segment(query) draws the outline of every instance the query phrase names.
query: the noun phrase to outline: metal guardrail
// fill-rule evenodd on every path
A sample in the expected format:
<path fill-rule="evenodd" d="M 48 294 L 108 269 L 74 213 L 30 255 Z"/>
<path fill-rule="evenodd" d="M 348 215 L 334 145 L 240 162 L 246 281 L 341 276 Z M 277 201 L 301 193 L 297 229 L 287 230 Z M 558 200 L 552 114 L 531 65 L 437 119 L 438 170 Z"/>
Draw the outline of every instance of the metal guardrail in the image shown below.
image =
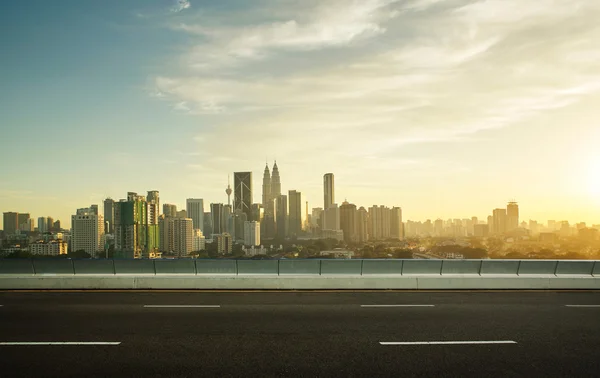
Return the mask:
<path fill-rule="evenodd" d="M 369 259 L 335 260 L 327 259 L 240 260 L 170 259 L 145 260 L 121 259 L 108 260 L 74 259 L 0 259 L 0 276 L 22 275 L 41 276 L 67 275 L 78 276 L 92 275 L 111 276 L 136 275 L 145 276 L 189 275 L 204 276 L 241 276 L 250 275 L 273 276 L 389 276 L 548 276 L 558 277 L 577 276 L 600 277 L 600 262 L 580 260 L 433 260 Z"/>

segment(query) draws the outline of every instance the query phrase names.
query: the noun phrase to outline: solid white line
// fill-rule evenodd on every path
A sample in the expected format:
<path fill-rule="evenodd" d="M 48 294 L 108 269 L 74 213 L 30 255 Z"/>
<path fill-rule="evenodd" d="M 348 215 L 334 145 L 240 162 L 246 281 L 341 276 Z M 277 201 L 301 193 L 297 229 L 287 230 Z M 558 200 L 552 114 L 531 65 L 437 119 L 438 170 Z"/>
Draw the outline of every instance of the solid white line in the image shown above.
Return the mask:
<path fill-rule="evenodd" d="M 436 305 L 412 305 L 408 304 L 410 305 L 361 305 L 361 307 L 369 308 L 370 307 L 433 307 Z"/>
<path fill-rule="evenodd" d="M 142 307 L 147 308 L 220 308 L 220 305 L 145 305 Z"/>
<path fill-rule="evenodd" d="M 565 305 L 565 307 L 572 307 L 579 308 L 577 307 L 586 308 L 599 308 L 600 306 L 600 305 Z"/>
<path fill-rule="evenodd" d="M 0 342 L 0 346 L 47 346 L 52 345 L 50 346 L 59 345 L 81 345 L 85 346 L 98 345 L 118 345 L 122 342 Z"/>
<path fill-rule="evenodd" d="M 498 341 L 440 341 L 418 342 L 380 342 L 381 345 L 469 345 L 476 344 L 474 345 L 487 344 L 517 344 L 517 342 L 509 340 L 502 340 Z"/>

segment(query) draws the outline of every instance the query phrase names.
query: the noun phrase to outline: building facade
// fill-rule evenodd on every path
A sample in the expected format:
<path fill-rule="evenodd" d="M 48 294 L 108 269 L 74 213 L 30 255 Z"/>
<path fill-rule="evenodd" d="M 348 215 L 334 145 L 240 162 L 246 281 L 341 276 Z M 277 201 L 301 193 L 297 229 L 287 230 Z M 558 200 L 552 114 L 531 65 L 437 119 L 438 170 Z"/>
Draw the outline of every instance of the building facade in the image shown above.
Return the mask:
<path fill-rule="evenodd" d="M 71 250 L 74 252 L 82 250 L 94 257 L 98 256 L 103 251 L 104 245 L 104 221 L 103 216 L 98 214 L 91 208 L 86 208 L 82 209 L 78 209 L 76 214 L 72 216 L 71 233 Z"/>
<path fill-rule="evenodd" d="M 190 198 L 186 200 L 186 204 L 187 216 L 193 220 L 193 228 L 202 230 L 204 233 L 204 212 L 203 199 L 195 198 Z"/>
<path fill-rule="evenodd" d="M 260 237 L 260 223 L 255 221 L 246 221 L 244 224 L 244 245 L 249 246 L 259 246 L 261 242 Z"/>
<path fill-rule="evenodd" d="M 326 210 L 330 207 L 335 203 L 335 194 L 334 177 L 333 173 L 328 173 L 323 176 L 324 188 L 324 210 Z"/>
<path fill-rule="evenodd" d="M 246 214 L 247 219 L 251 219 L 252 215 L 251 207 L 253 202 L 252 189 L 252 172 L 234 172 L 234 214 L 236 210 L 240 210 Z"/>
<path fill-rule="evenodd" d="M 288 193 L 289 208 L 288 217 L 288 225 L 287 236 L 292 238 L 300 236 L 302 231 L 302 203 L 301 192 L 294 190 L 290 190 Z"/>

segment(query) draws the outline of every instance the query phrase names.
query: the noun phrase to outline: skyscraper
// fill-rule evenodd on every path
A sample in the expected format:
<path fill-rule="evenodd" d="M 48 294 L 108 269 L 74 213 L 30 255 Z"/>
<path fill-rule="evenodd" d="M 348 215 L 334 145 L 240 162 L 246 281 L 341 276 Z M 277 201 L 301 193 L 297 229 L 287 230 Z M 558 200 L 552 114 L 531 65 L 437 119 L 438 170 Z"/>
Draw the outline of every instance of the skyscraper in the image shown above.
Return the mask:
<path fill-rule="evenodd" d="M 507 222 L 506 218 L 506 209 L 496 209 L 494 210 L 493 211 L 493 233 L 499 235 L 505 233 L 506 231 Z"/>
<path fill-rule="evenodd" d="M 163 203 L 163 213 L 165 216 L 166 217 L 176 217 L 177 215 L 177 206 L 173 204 L 169 204 L 165 203 L 164 205 Z"/>
<path fill-rule="evenodd" d="M 293 237 L 297 237 L 301 234 L 302 228 L 302 207 L 301 192 L 294 190 L 290 190 L 288 194 L 289 204 L 288 227 L 288 236 Z"/>
<path fill-rule="evenodd" d="M 14 235 L 19 228 L 18 219 L 19 214 L 16 212 L 4 212 L 3 215 L 3 225 L 5 235 Z"/>
<path fill-rule="evenodd" d="M 272 192 L 272 182 L 270 173 L 268 165 L 266 165 L 263 176 L 262 197 L 262 205 L 264 213 L 264 216 L 261 222 L 261 233 L 264 238 L 272 238 L 275 236 L 274 213 L 274 202 Z"/>
<path fill-rule="evenodd" d="M 281 240 L 285 240 L 287 234 L 288 212 L 288 201 L 286 195 L 279 195 L 275 200 L 275 211 L 276 231 L 277 237 Z"/>
<path fill-rule="evenodd" d="M 224 215 L 224 207 L 222 203 L 211 203 L 210 206 L 211 213 L 212 229 L 212 234 L 221 234 L 225 231 L 223 213 Z"/>
<path fill-rule="evenodd" d="M 369 212 L 370 228 L 372 230 L 371 237 L 372 239 L 377 240 L 386 239 L 390 238 L 391 226 L 391 210 L 384 206 L 378 206 L 374 205 L 373 207 L 369 208 Z"/>
<path fill-rule="evenodd" d="M 271 200 L 271 177 L 268 165 L 268 163 L 265 167 L 263 176 L 262 193 L 262 203 L 266 211 L 270 198 Z"/>
<path fill-rule="evenodd" d="M 323 210 L 322 217 L 322 230 L 336 231 L 341 229 L 340 226 L 340 209 L 336 203 L 330 205 L 327 209 Z"/>
<path fill-rule="evenodd" d="M 160 202 L 159 195 L 159 191 L 154 190 L 152 191 L 148 191 L 147 194 L 147 202 L 150 203 L 154 202 L 159 210 L 160 208 Z M 157 216 L 158 218 L 158 213 Z"/>
<path fill-rule="evenodd" d="M 251 219 L 252 215 L 251 207 L 252 205 L 252 172 L 234 172 L 234 215 L 236 210 L 240 210 L 246 214 L 247 219 Z"/>
<path fill-rule="evenodd" d="M 271 198 L 273 199 L 277 198 L 281 193 L 281 180 L 279 170 L 276 161 L 275 161 L 272 172 L 271 181 L 271 192 L 270 190 Z"/>
<path fill-rule="evenodd" d="M 259 246 L 261 242 L 260 239 L 260 223 L 253 221 L 246 221 L 244 224 L 244 245 L 249 246 Z"/>
<path fill-rule="evenodd" d="M 160 238 L 160 250 L 165 253 L 172 253 L 179 257 L 187 257 L 193 250 L 193 240 L 194 236 L 192 219 L 183 217 L 167 217 L 163 214 L 161 215 L 159 220 Z"/>
<path fill-rule="evenodd" d="M 77 251 L 82 250 L 94 257 L 98 256 L 103 250 L 104 220 L 102 215 L 97 214 L 95 209 L 89 208 L 85 208 L 83 209 L 78 209 L 75 215 L 72 216 L 71 239 L 71 247 L 72 251 Z"/>
<path fill-rule="evenodd" d="M 364 207 L 360 207 L 356 213 L 356 230 L 357 242 L 362 243 L 368 241 L 369 236 L 368 235 L 368 212 Z"/>
<path fill-rule="evenodd" d="M 516 230 L 519 226 L 519 208 L 517 203 L 513 201 L 512 201 L 508 203 L 507 208 L 507 231 L 510 232 Z"/>
<path fill-rule="evenodd" d="M 150 216 L 149 209 L 157 214 L 155 202 L 149 204 L 144 196 L 137 195 L 137 193 L 129 192 L 127 196 L 127 200 L 122 200 L 114 203 L 115 231 L 115 249 L 117 254 L 122 257 L 136 258 L 145 257 L 155 257 L 160 247 L 160 237 L 158 219 Z"/>
<path fill-rule="evenodd" d="M 323 176 L 324 182 L 324 210 L 326 210 L 330 207 L 335 203 L 334 186 L 334 177 L 333 173 L 328 173 Z"/>
<path fill-rule="evenodd" d="M 203 199 L 194 198 L 190 198 L 186 200 L 186 204 L 187 216 L 193 220 L 193 228 L 203 230 L 204 226 L 204 214 Z"/>
<path fill-rule="evenodd" d="M 25 229 L 29 228 L 28 227 L 28 221 L 30 218 L 30 214 L 28 213 L 18 213 L 17 219 L 18 217 L 18 229 L 24 228 Z M 27 225 L 23 226 L 23 225 L 27 223 Z"/>
<path fill-rule="evenodd" d="M 44 233 L 48 232 L 47 221 L 47 217 L 38 217 L 38 222 L 37 220 L 38 228 L 38 232 L 40 233 Z"/>
<path fill-rule="evenodd" d="M 114 232 L 114 205 L 115 201 L 114 200 L 110 198 L 106 198 L 104 201 L 103 207 L 104 221 L 108 224 L 108 228 L 104 231 L 109 234 L 113 234 Z"/>
<path fill-rule="evenodd" d="M 403 238 L 403 230 L 402 213 L 402 209 L 399 207 L 392 207 L 390 215 L 390 238 L 402 240 Z"/>
<path fill-rule="evenodd" d="M 340 227 L 343 232 L 344 236 L 344 240 L 346 243 L 357 242 L 356 232 L 357 234 L 357 209 L 356 205 L 348 203 L 347 201 L 344 201 L 340 207 Z"/>

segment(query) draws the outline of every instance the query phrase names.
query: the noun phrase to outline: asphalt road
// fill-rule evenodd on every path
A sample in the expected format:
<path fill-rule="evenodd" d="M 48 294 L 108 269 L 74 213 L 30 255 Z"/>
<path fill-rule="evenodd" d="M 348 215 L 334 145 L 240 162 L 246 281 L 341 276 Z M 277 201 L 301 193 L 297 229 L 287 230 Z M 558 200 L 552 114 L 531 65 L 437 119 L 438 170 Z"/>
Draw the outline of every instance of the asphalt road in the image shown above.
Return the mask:
<path fill-rule="evenodd" d="M 198 292 L 18 293 L 0 291 L 0 377 L 246 377 L 250 376 L 271 377 L 295 376 L 312 377 L 539 377 L 587 377 L 600 375 L 600 292 L 594 292 L 314 292 L 218 293 Z M 12 342 L 115 342 L 115 345 L 6 345 Z M 382 345 L 381 342 L 422 343 L 414 345 Z M 422 342 L 445 342 L 450 344 L 426 344 Z M 476 342 L 472 344 L 451 344 L 454 342 Z M 365 307 L 387 305 L 391 307 Z"/>

